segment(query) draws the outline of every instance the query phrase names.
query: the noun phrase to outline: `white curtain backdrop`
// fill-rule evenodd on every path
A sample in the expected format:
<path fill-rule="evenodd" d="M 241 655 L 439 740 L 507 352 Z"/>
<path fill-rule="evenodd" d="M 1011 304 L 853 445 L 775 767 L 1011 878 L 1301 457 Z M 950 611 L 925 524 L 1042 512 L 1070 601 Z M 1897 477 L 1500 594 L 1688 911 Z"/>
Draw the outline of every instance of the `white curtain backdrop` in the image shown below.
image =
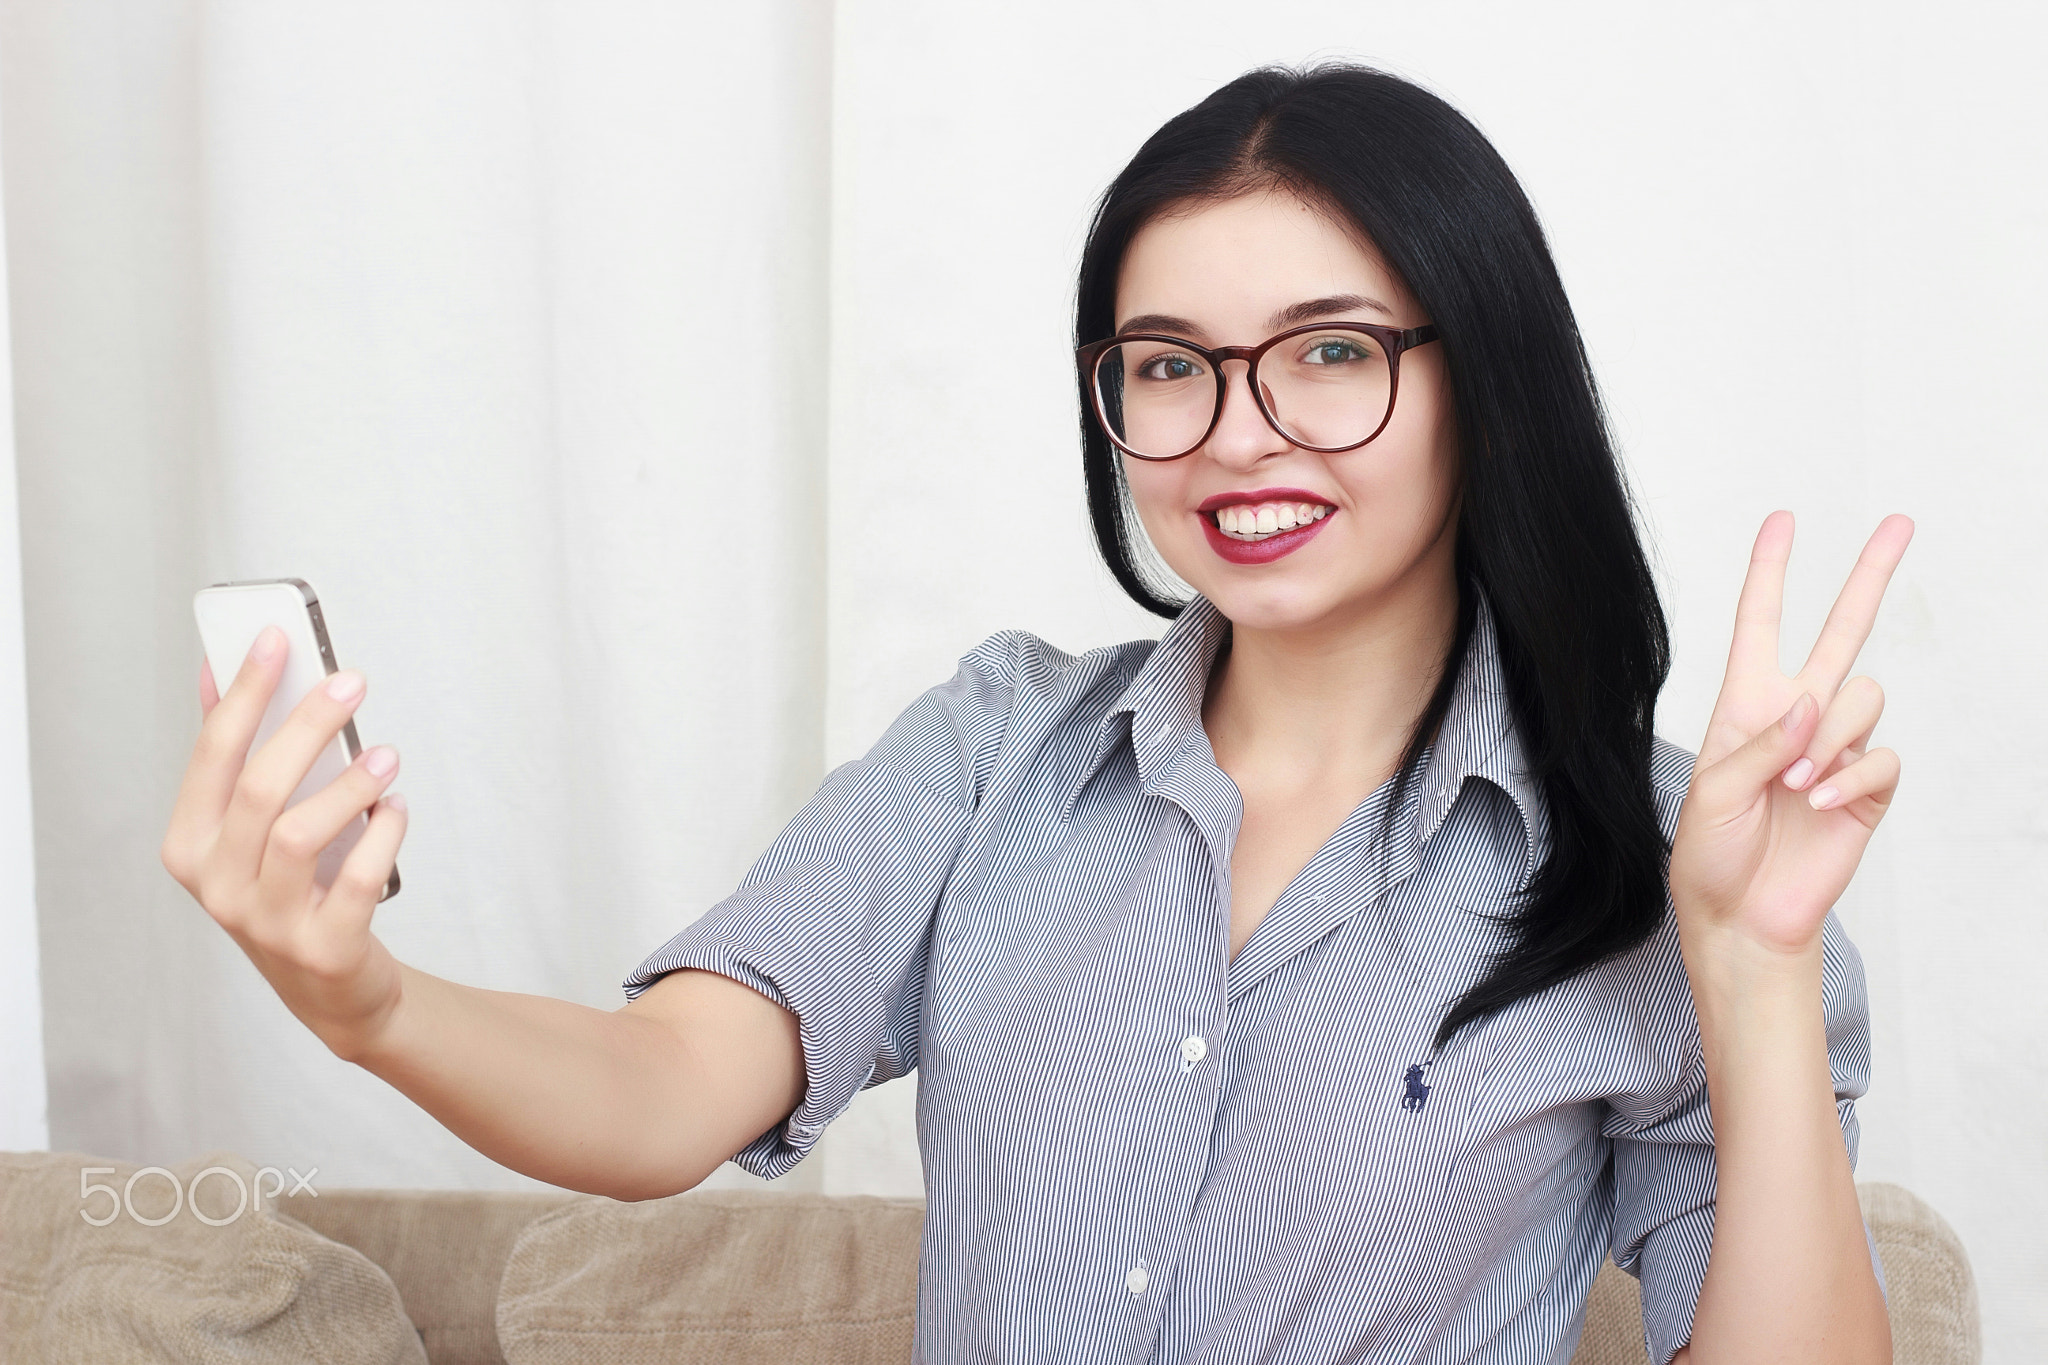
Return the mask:
<path fill-rule="evenodd" d="M 0 334 L 0 1150 L 37 1150 L 48 1143 L 47 1100 L 40 980 L 24 641 L 11 391 L 5 336 Z M 5 309 L 5 272 L 0 270 L 0 311 Z"/>
<path fill-rule="evenodd" d="M 1773 506 L 1801 514 L 1786 638 L 1796 664 L 1864 535 L 1894 509 L 1921 525 L 1862 666 L 1885 684 L 1906 787 L 1842 912 L 1870 970 L 1877 1047 L 1860 1174 L 1909 1184 L 1958 1226 L 1980 1274 L 1990 1360 L 2048 1354 L 2048 994 L 2040 990 L 2048 820 L 2040 520 L 2048 501 L 2040 376 L 2048 371 L 2048 184 L 2040 22 L 2019 6 L 1758 6 L 1246 4 L 560 3 L 0 2 L 0 74 L 52 1142 L 137 1160 L 225 1146 L 341 1184 L 509 1183 L 382 1085 L 328 1058 L 160 869 L 155 848 L 198 721 L 190 592 L 215 579 L 297 574 L 321 590 L 342 659 L 369 672 L 363 737 L 399 744 L 414 820 L 382 928 L 401 957 L 452 978 L 609 1004 L 638 956 L 727 891 L 830 764 L 852 756 L 989 631 L 1021 625 L 1073 650 L 1156 631 L 1094 563 L 1081 498 L 1068 362 L 1072 273 L 1093 197 L 1156 124 L 1254 63 L 1350 54 L 1422 79 L 1475 117 L 1516 167 L 1544 217 L 1612 407 L 1663 577 L 1678 655 L 1659 728 L 1691 747 L 1712 701 L 1749 539 Z M 919 1187 L 909 1083 L 868 1091 L 788 1183 L 884 1193 Z"/>
<path fill-rule="evenodd" d="M 403 960 L 469 982 L 616 1005 L 624 971 L 729 888 L 820 777 L 829 11 L 819 2 L 727 5 L 109 3 L 0 9 L 23 463 L 21 489 L 54 1142 L 114 1156 L 229 1147 L 336 1185 L 509 1183 L 395 1092 L 327 1056 L 161 867 L 155 851 L 199 721 L 192 591 L 209 581 L 299 575 L 321 594 L 339 658 L 370 677 L 359 733 L 398 746 L 413 821 L 380 930 Z"/>

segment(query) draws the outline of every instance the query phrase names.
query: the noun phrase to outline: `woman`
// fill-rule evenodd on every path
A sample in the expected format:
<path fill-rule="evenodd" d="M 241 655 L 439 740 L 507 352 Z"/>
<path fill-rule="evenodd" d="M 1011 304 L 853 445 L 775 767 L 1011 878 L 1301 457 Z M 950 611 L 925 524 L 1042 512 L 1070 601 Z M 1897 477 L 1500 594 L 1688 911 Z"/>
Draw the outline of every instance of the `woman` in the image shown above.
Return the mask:
<path fill-rule="evenodd" d="M 1901 516 L 1879 526 L 1802 671 L 1783 677 L 1775 659 L 1790 516 L 1765 521 L 1742 595 L 1727 676 L 1697 764 L 1650 733 L 1667 654 L 1664 622 L 1570 312 L 1527 200 L 1481 134 L 1433 95 L 1370 69 L 1251 72 L 1164 126 L 1104 195 L 1082 263 L 1077 320 L 1086 472 L 1097 537 L 1120 584 L 1174 622 L 1164 637 L 1071 657 L 1022 632 L 993 636 L 904 714 L 867 757 L 836 770 L 735 892 L 637 968 L 620 1012 L 460 987 L 397 964 L 368 928 L 405 827 L 386 749 L 288 812 L 282 802 L 363 696 L 360 674 L 341 673 L 243 764 L 280 661 L 258 646 L 224 698 L 201 676 L 205 720 L 162 856 L 328 1047 L 395 1084 L 482 1152 L 545 1181 L 630 1199 L 687 1190 L 729 1157 L 770 1177 L 794 1165 L 859 1088 L 919 1070 L 919 1138 L 928 1192 L 917 1339 L 919 1359 L 1535 1361 L 1568 1357 L 1594 1271 L 1608 1254 L 1642 1278 L 1646 1338 L 1654 1361 L 1889 1361 L 1886 1309 L 1853 1189 L 1854 1102 L 1867 1078 L 1862 968 L 1831 913 L 1896 785 L 1898 760 L 1870 744 L 1882 697 L 1849 671 L 1912 529 Z M 374 812 L 333 891 L 312 885 L 313 856 L 359 811 Z"/>

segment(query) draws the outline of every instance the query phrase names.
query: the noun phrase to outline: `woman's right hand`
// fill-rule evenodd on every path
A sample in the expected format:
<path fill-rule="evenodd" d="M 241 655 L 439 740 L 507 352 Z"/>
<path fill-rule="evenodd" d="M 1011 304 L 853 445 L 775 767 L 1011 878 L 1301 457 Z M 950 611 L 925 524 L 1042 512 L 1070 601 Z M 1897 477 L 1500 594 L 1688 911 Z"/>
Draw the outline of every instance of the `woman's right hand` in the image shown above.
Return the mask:
<path fill-rule="evenodd" d="M 366 684 L 356 670 L 337 672 L 307 695 L 253 757 L 248 749 L 283 669 L 288 644 L 274 625 L 260 635 L 225 696 L 220 696 L 208 666 L 201 666 L 202 724 L 159 855 L 169 872 L 237 942 L 291 1011 L 341 1057 L 357 1056 L 375 1040 L 397 1006 L 401 991 L 399 964 L 369 930 L 375 906 L 391 872 L 406 828 L 405 804 L 396 794 L 378 800 L 397 772 L 397 754 L 386 745 L 366 751 L 329 785 L 287 810 L 285 804 L 361 702 Z M 331 888 L 314 882 L 318 855 L 356 816 L 373 806 L 367 829 L 343 862 Z M 390 765 L 381 775 L 370 768 L 383 759 Z"/>
<path fill-rule="evenodd" d="M 395 771 L 371 773 L 372 749 L 321 790 L 285 810 L 285 804 L 362 700 L 360 673 L 330 674 L 252 756 L 249 747 L 283 670 L 285 642 L 273 628 L 258 643 L 273 646 L 268 658 L 253 649 L 224 697 L 202 669 L 202 726 L 160 853 L 166 868 L 232 936 L 290 1009 L 337 1055 L 381 1077 L 487 1157 L 543 1181 L 621 1199 L 644 1199 L 687 1190 L 798 1106 L 806 1079 L 797 1017 L 764 993 L 713 971 L 686 969 L 664 976 L 625 1008 L 609 1011 L 544 996 L 467 987 L 400 965 L 371 932 L 371 918 L 407 827 L 403 803 L 383 794 Z M 367 829 L 324 892 L 314 880 L 319 852 L 365 809 L 371 811 Z"/>

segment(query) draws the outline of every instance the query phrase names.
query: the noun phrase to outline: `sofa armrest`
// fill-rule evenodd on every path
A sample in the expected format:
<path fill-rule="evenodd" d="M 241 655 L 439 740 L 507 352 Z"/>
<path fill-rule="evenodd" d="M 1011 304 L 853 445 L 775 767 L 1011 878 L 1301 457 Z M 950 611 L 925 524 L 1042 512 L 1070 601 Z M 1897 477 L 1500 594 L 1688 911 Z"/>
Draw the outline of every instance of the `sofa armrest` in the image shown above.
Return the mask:
<path fill-rule="evenodd" d="M 1884 1265 L 1896 1361 L 1904 1365 L 1980 1365 L 1982 1355 L 1979 1304 L 1969 1259 L 1955 1231 L 1931 1206 L 1903 1186 L 1882 1182 L 1861 1182 L 1857 1187 L 1863 1214 Z"/>

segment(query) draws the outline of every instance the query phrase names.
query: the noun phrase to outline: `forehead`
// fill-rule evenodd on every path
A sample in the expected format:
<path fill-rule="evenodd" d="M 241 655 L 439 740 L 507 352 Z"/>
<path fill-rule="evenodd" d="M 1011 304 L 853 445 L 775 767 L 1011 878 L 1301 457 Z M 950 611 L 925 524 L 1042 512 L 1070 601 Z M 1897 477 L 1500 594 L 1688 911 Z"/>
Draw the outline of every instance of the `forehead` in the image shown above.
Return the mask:
<path fill-rule="evenodd" d="M 1382 301 L 1399 314 L 1412 305 L 1408 293 L 1356 228 L 1284 191 L 1263 190 L 1152 219 L 1132 238 L 1119 271 L 1115 311 L 1117 326 L 1139 314 L 1166 314 L 1200 323 L 1212 338 L 1244 343 L 1275 312 L 1299 301 L 1355 293 Z"/>

